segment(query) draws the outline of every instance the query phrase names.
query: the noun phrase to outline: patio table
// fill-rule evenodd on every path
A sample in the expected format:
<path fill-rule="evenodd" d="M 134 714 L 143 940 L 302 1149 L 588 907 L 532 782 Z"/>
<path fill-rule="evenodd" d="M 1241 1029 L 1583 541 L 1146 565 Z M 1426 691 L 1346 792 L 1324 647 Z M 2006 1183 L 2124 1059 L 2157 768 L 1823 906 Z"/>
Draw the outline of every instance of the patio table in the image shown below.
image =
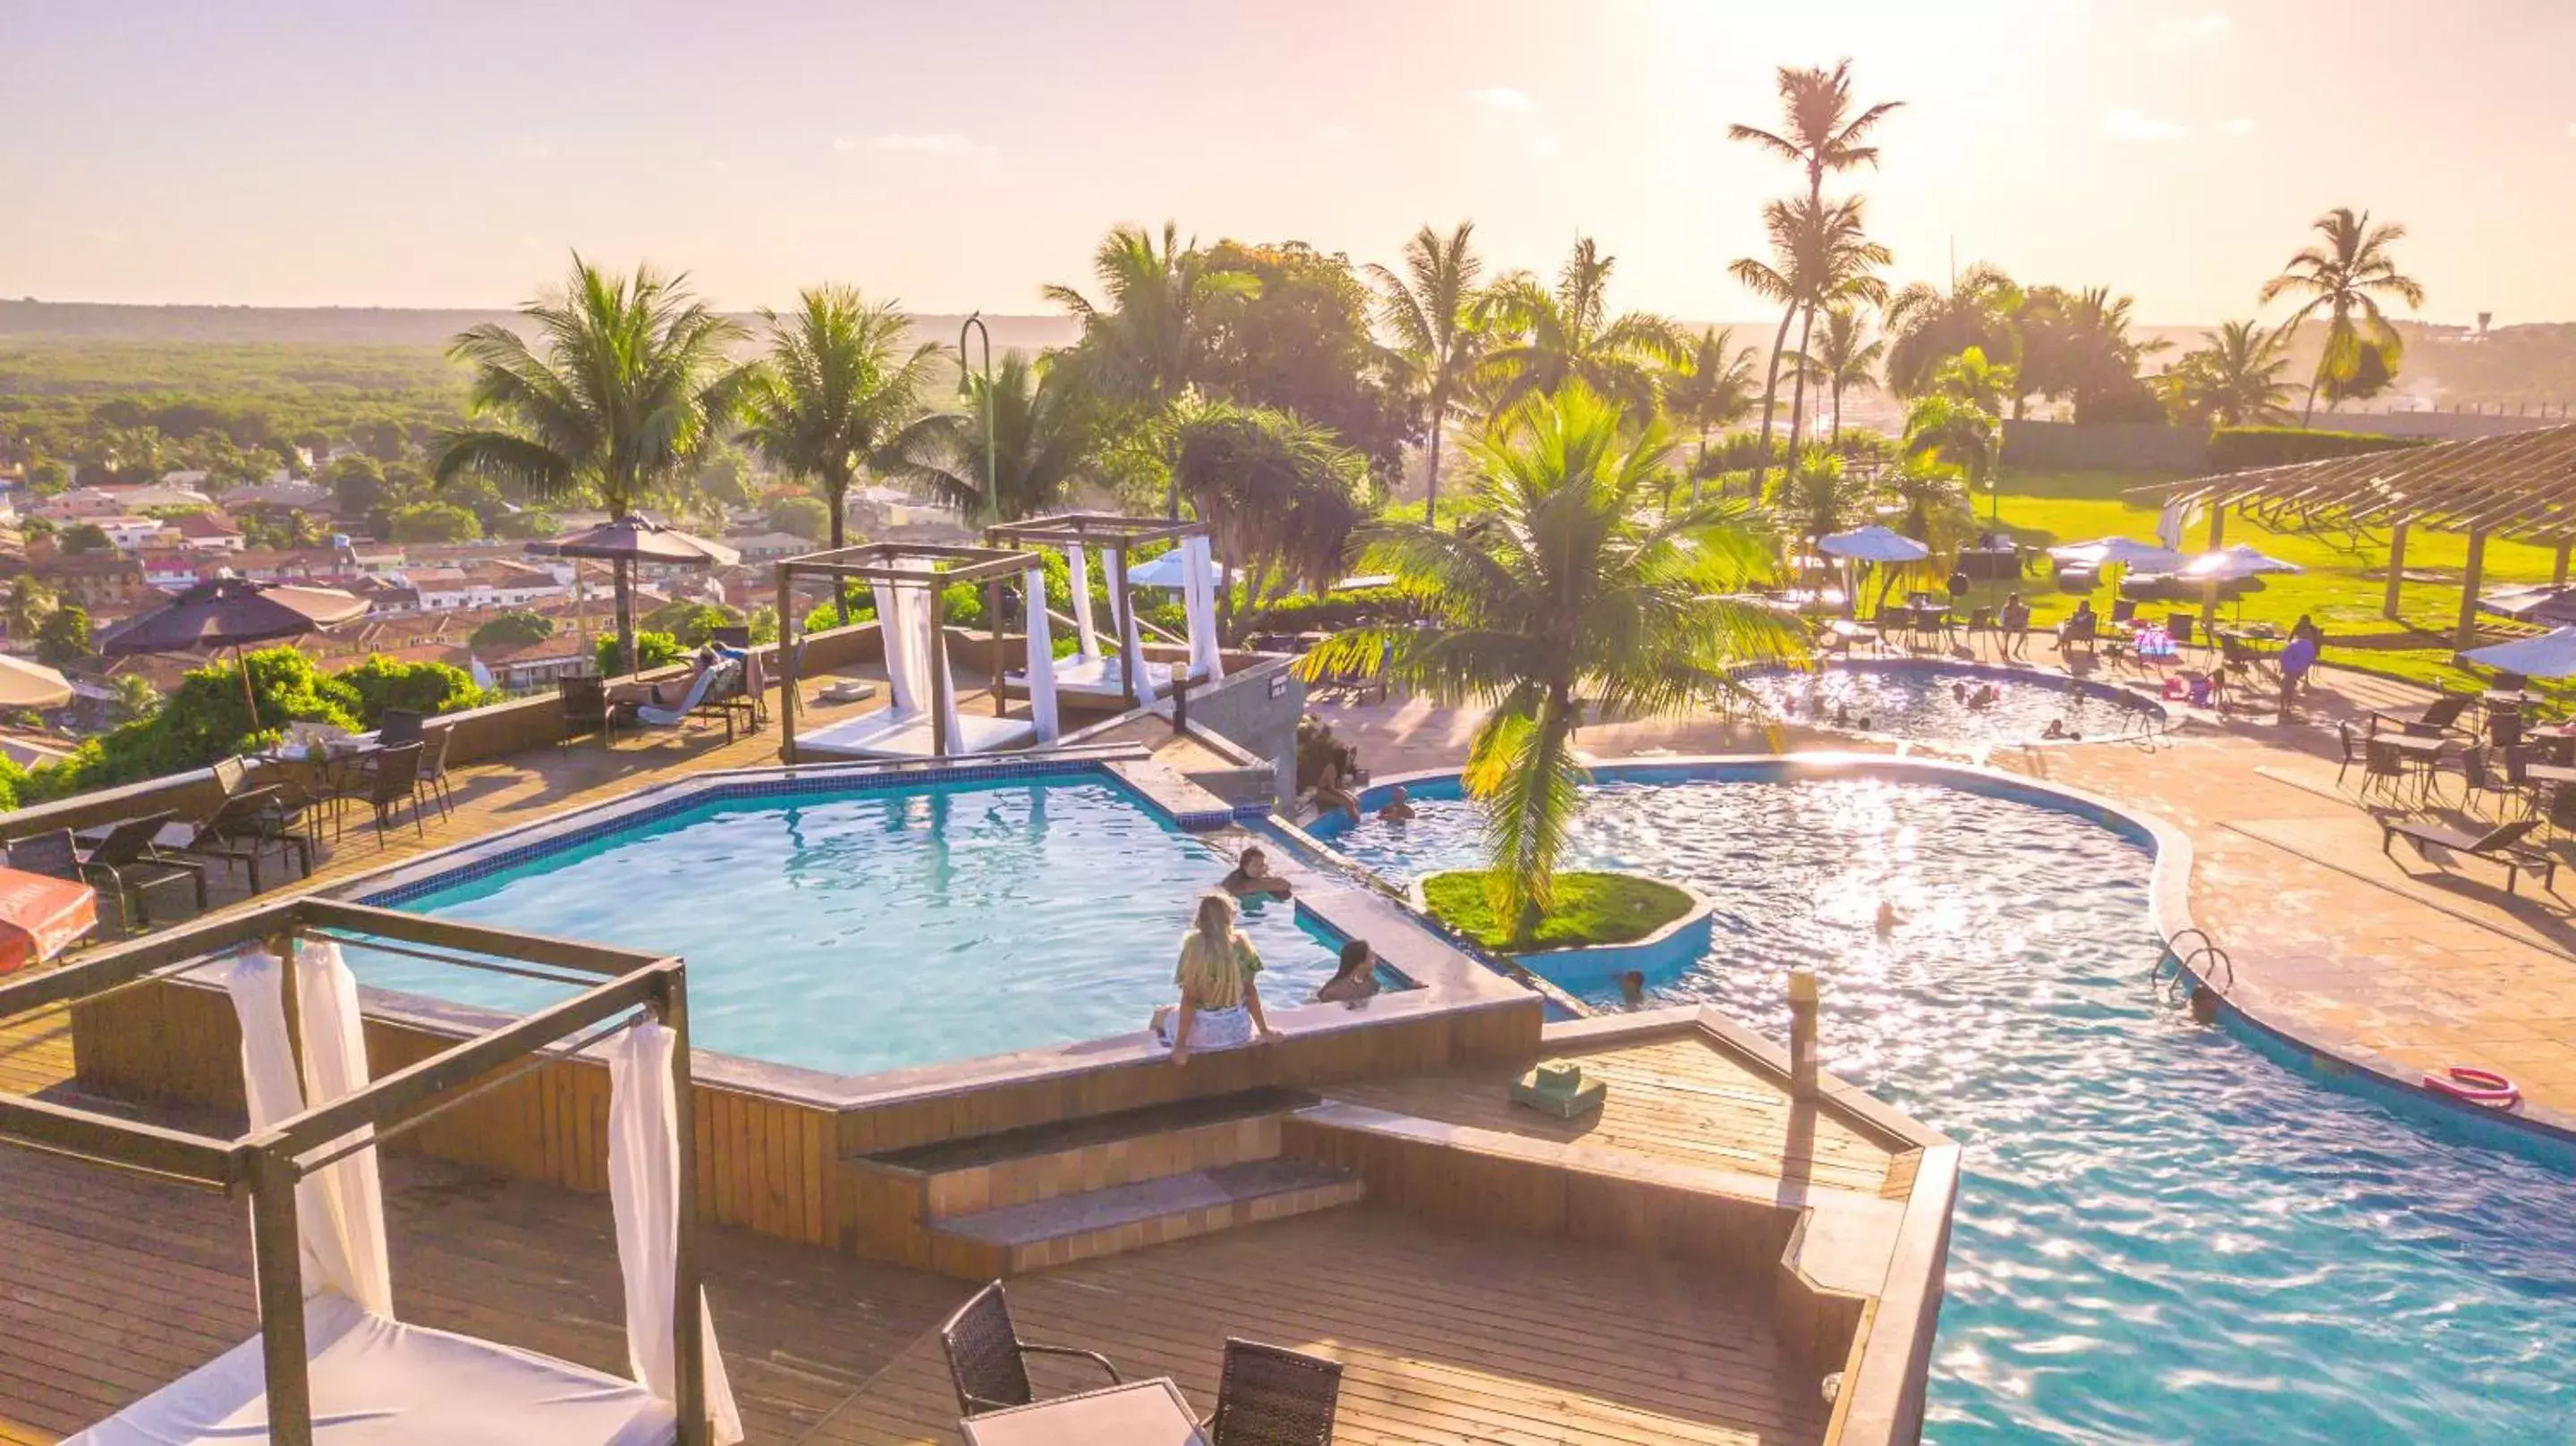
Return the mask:
<path fill-rule="evenodd" d="M 977 1415 L 959 1422 L 966 1446 L 1206 1446 L 1206 1441 L 1177 1385 L 1167 1376 Z"/>

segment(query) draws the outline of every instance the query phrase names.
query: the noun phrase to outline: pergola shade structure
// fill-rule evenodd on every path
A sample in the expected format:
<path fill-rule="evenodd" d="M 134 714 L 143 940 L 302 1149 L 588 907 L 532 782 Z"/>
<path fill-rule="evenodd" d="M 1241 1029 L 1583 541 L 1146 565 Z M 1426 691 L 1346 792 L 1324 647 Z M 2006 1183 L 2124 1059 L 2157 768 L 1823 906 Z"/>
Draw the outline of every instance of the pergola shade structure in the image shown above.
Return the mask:
<path fill-rule="evenodd" d="M 994 525 L 984 532 L 988 542 L 1026 547 L 1052 547 L 1065 552 L 1075 573 L 1072 600 L 1087 653 L 1092 636 L 1085 553 L 1096 550 L 1105 553 L 1114 627 L 1122 657 L 1115 692 L 1132 709 L 1146 703 L 1155 683 L 1141 654 L 1143 625 L 1134 613 L 1130 555 L 1139 547 L 1166 542 L 1186 544 L 1209 535 L 1205 522 L 1090 512 L 1065 512 Z M 1192 595 L 1193 660 L 1205 652 L 1214 668 L 1215 638 L 1212 601 Z M 1060 677 L 1058 687 L 1071 686 Z"/>
<path fill-rule="evenodd" d="M 2407 534 L 2416 527 L 2466 534 L 2468 546 L 2454 645 L 2465 649 L 2473 640 L 2485 544 L 2492 535 L 2555 546 L 2557 582 L 2566 581 L 2571 539 L 2576 539 L 2576 424 L 2251 470 L 2134 490 L 2132 494 L 2171 506 L 2208 506 L 2212 513 L 2209 546 L 2217 547 L 2226 508 L 2245 510 L 2275 527 L 2390 528 L 2389 559 L 2384 612 L 2397 617 Z"/>
<path fill-rule="evenodd" d="M 952 747 L 948 719 L 953 710 L 946 656 L 946 622 L 940 596 L 948 586 L 983 583 L 991 644 L 992 690 L 997 717 L 1003 708 L 1003 654 L 1000 598 L 1004 582 L 1024 575 L 1037 562 L 1030 553 L 1002 548 L 923 544 L 867 543 L 788 558 L 776 564 L 777 609 L 781 627 L 781 761 L 798 763 L 796 716 L 801 651 L 795 636 L 801 615 L 796 606 L 796 585 L 805 578 L 829 581 L 831 597 L 838 599 L 843 583 L 856 582 L 887 588 L 921 588 L 927 593 L 930 612 L 928 679 L 934 696 L 928 700 L 933 756 L 947 757 Z M 1029 600 L 1033 608 L 1044 609 L 1043 596 Z"/>

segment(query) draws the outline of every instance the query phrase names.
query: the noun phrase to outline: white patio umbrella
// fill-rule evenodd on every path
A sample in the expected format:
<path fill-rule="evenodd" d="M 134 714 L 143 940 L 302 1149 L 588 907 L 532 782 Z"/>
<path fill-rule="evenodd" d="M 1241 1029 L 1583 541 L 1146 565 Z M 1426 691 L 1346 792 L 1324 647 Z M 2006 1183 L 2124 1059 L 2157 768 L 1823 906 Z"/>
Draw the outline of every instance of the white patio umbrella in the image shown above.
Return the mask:
<path fill-rule="evenodd" d="M 1157 557 L 1129 568 L 1128 579 L 1133 586 L 1178 590 L 1184 588 L 1186 565 L 1182 547 L 1176 546 Z M 1229 579 L 1223 564 L 1214 564 L 1216 571 L 1216 585 L 1223 588 Z"/>
<path fill-rule="evenodd" d="M 2049 548 L 2049 555 L 2060 561 L 2100 567 L 2117 566 L 2136 573 L 2158 574 L 2179 570 L 2185 562 L 2180 553 L 2152 542 L 2144 542 L 2124 537 L 2108 537 L 2092 541 Z"/>
<path fill-rule="evenodd" d="M 1900 565 L 1924 560 L 1931 553 L 1927 545 L 1880 524 L 1872 524 L 1842 532 L 1826 535 L 1817 541 L 1819 553 L 1841 559 L 1851 568 L 1861 564 Z M 1849 578 L 1845 595 L 1856 600 L 1858 593 L 1857 578 Z M 1882 599 L 1888 587 L 1882 586 Z"/>
<path fill-rule="evenodd" d="M 43 664 L 0 653 L 0 707 L 19 709 L 43 709 L 57 707 L 70 701 L 74 695 L 73 686 L 62 673 Z"/>
<path fill-rule="evenodd" d="M 2576 626 L 2561 626 L 2541 636 L 2514 640 L 2462 653 L 2463 660 L 2504 671 L 2537 678 L 2559 678 L 2576 676 Z"/>
<path fill-rule="evenodd" d="M 2237 544 L 2191 557 L 2179 571 L 2184 578 L 2202 583 L 2205 589 L 2203 611 L 2204 620 L 2214 612 L 2218 588 L 2223 584 L 2241 581 L 2264 574 L 2301 573 L 2306 570 L 2302 566 L 2265 555 L 2245 544 Z M 2237 601 L 2238 614 L 2241 618 L 2242 596 Z"/>

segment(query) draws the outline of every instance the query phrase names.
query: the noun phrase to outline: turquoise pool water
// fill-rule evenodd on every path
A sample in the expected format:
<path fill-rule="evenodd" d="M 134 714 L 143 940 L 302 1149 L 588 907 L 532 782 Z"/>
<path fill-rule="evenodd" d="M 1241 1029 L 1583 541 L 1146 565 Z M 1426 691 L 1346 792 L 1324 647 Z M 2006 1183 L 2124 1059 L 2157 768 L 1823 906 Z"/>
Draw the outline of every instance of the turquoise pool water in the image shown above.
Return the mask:
<path fill-rule="evenodd" d="M 1141 1031 L 1155 1006 L 1171 1000 L 1174 957 L 1197 900 L 1230 866 L 1222 857 L 1097 775 L 710 803 L 402 903 L 403 908 L 439 916 L 676 953 L 687 959 L 695 1044 L 724 1053 L 852 1075 Z M 363 982 L 469 1004 L 523 1010 L 564 996 L 559 987 L 368 953 L 354 961 Z M 1261 982 L 1265 1001 L 1300 1002 L 1331 974 L 1335 955 L 1281 903 L 1248 908 L 1244 926 L 1269 964 Z"/>
<path fill-rule="evenodd" d="M 2070 685 L 2065 680 L 2009 670 L 1913 661 L 1888 663 L 1862 662 L 1829 665 L 1812 672 L 1756 673 L 1745 680 L 1771 716 L 1789 721 L 1896 737 L 1998 745 L 2041 740 L 2053 722 L 2078 739 L 2114 738 L 2137 729 L 2141 703 Z M 1996 689 L 1995 701 L 1983 708 L 1972 707 L 1957 691 L 1963 687 L 1972 695 L 1982 685 Z"/>
<path fill-rule="evenodd" d="M 2148 850 L 2074 814 L 1929 784 L 1841 780 L 1595 785 L 1573 847 L 1583 865 L 1639 868 L 1696 883 L 1720 905 L 1711 952 L 1652 986 L 1665 1000 L 1708 1000 L 1782 1038 L 1788 969 L 1820 971 L 1826 1064 L 1961 1141 L 1966 1157 L 1925 1433 L 1934 1442 L 2565 1442 L 2576 1438 L 2576 1174 L 2415 1126 L 2373 1103 L 2324 1086 L 2157 1002 L 2146 978 L 2160 947 L 2147 919 Z M 1474 860 L 1475 818 L 1455 799 L 1428 799 L 1411 825 L 1363 824 L 1334 845 L 1396 878 Z M 1885 941 L 1872 926 L 1881 899 L 1904 917 Z"/>

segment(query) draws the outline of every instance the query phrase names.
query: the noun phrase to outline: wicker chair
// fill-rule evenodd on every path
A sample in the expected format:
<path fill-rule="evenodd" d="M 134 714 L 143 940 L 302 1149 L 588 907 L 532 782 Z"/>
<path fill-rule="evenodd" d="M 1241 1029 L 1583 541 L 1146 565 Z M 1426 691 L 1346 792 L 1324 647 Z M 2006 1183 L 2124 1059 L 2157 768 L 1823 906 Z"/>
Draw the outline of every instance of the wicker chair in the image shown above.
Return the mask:
<path fill-rule="evenodd" d="M 1113 1385 L 1123 1383 L 1116 1369 L 1105 1357 L 1091 1351 L 1027 1342 L 1017 1338 L 1001 1281 L 996 1280 L 982 1289 L 944 1323 L 939 1331 L 963 1417 L 1031 1403 L 1035 1397 L 1023 1357 L 1033 1353 L 1086 1359 L 1100 1366 Z"/>
<path fill-rule="evenodd" d="M 1343 1368 L 1336 1362 L 1274 1346 L 1231 1338 L 1227 1340 L 1217 1408 L 1206 1424 L 1214 1446 L 1330 1446 Z"/>

